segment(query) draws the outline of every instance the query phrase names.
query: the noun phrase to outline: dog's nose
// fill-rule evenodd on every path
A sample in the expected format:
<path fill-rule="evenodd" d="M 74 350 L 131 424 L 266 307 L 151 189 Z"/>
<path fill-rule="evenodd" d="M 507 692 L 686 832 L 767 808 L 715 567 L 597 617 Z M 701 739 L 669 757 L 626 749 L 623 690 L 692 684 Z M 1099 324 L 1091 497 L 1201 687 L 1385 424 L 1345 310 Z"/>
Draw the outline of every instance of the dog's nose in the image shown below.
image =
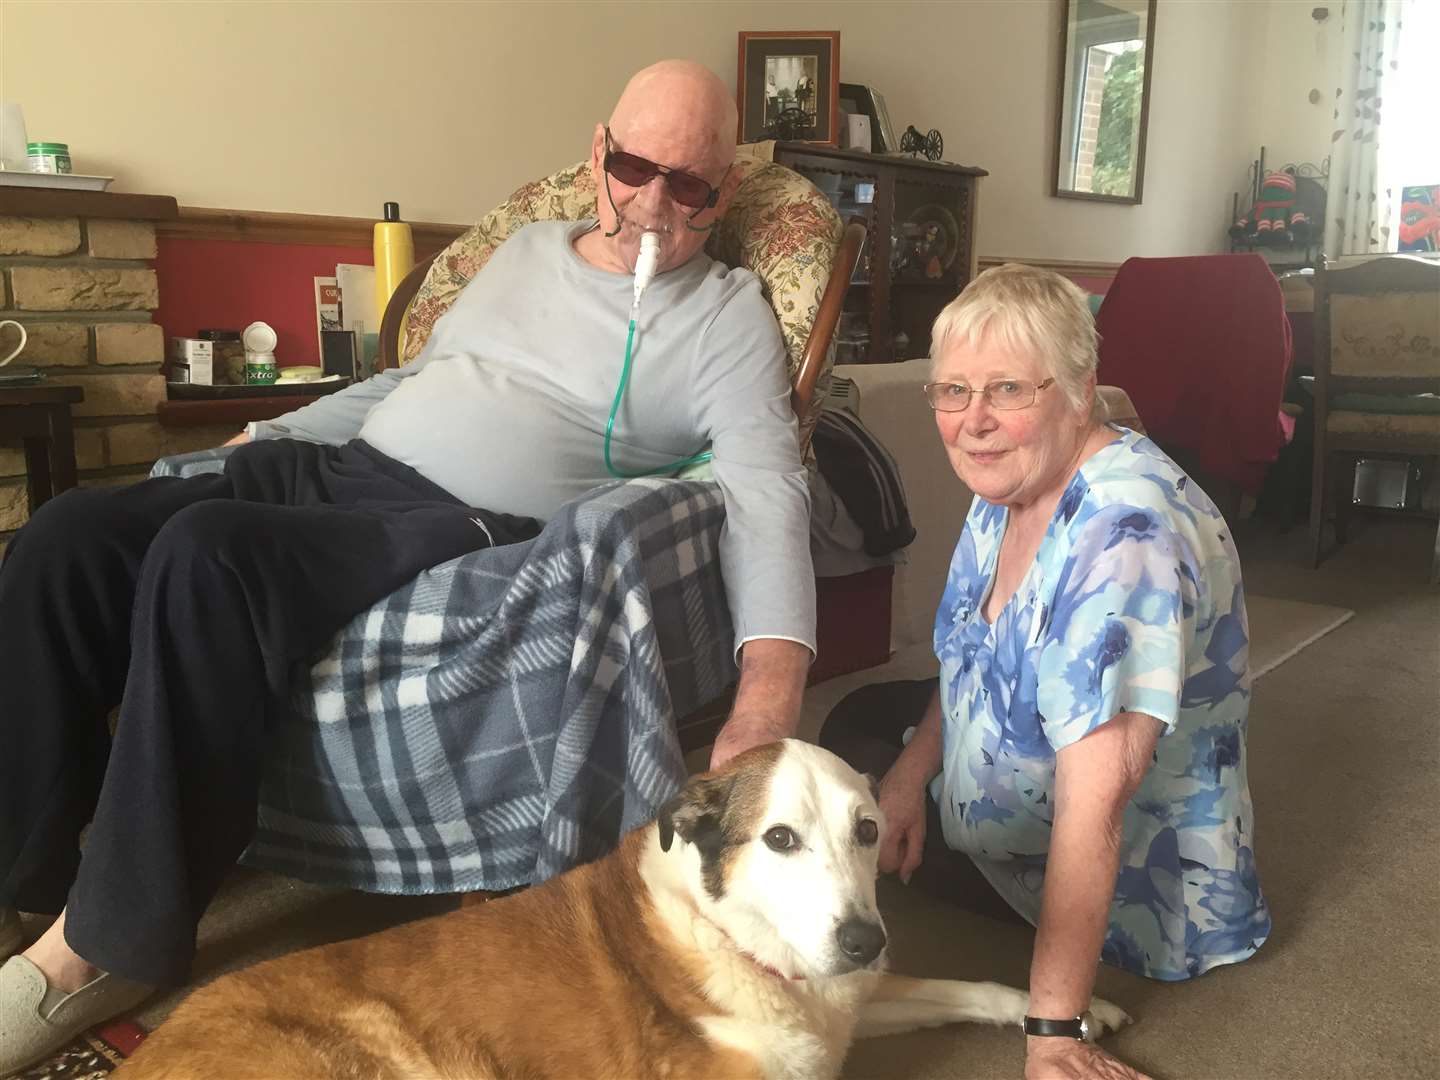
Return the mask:
<path fill-rule="evenodd" d="M 868 964 L 877 957 L 886 944 L 886 936 L 882 924 L 857 918 L 850 918 L 841 923 L 837 930 L 837 940 L 842 953 L 849 959 L 860 965 Z"/>

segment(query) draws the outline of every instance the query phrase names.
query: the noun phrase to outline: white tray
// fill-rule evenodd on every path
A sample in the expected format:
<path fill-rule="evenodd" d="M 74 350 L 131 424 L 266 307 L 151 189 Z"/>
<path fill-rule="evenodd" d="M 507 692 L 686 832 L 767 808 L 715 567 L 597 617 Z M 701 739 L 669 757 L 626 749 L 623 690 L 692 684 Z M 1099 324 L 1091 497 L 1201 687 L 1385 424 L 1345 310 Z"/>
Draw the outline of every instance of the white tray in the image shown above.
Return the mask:
<path fill-rule="evenodd" d="M 103 191 L 115 178 L 108 176 L 96 176 L 80 174 L 41 173 L 13 170 L 0 170 L 0 186 L 31 187 L 76 190 Z"/>

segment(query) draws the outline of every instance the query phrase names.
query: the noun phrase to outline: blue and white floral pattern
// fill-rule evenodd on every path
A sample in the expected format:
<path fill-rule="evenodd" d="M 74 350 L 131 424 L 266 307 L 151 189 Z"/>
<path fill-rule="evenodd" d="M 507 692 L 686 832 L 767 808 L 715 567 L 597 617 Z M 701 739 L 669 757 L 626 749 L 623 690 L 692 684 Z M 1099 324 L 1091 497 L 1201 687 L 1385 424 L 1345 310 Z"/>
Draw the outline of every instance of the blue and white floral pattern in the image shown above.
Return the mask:
<path fill-rule="evenodd" d="M 949 846 L 967 852 L 1010 904 L 1032 923 L 1038 921 L 1054 809 L 1056 753 L 1122 712 L 1145 712 L 1165 725 L 1152 766 L 1126 811 L 1118 880 L 1102 960 L 1149 977 L 1177 981 L 1249 957 L 1268 937 L 1271 919 L 1258 883 L 1253 850 L 1253 814 L 1246 773 L 1245 736 L 1249 701 L 1248 632 L 1238 557 L 1223 518 L 1208 497 L 1150 440 L 1126 428 L 1086 461 L 1066 489 L 1032 566 L 992 626 L 982 616 L 1009 512 L 976 497 L 953 558 L 934 629 L 944 720 L 944 772 L 932 784 Z"/>

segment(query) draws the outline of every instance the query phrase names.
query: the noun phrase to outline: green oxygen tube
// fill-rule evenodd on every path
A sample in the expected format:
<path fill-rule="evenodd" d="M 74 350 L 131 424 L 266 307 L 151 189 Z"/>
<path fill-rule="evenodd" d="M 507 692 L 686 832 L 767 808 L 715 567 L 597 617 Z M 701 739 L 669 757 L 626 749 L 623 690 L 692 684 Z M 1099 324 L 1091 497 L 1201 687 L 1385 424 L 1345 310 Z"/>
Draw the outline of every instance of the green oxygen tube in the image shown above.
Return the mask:
<path fill-rule="evenodd" d="M 638 478 L 658 475 L 710 461 L 713 455 L 707 450 L 653 469 L 632 472 L 619 469 L 612 461 L 611 442 L 617 414 L 625 393 L 632 366 L 634 344 L 641 298 L 655 273 L 659 254 L 659 236 L 652 232 L 642 234 L 635 270 L 634 298 L 631 309 L 622 370 L 606 425 L 604 443 L 604 464 L 610 475 L 622 479 Z"/>

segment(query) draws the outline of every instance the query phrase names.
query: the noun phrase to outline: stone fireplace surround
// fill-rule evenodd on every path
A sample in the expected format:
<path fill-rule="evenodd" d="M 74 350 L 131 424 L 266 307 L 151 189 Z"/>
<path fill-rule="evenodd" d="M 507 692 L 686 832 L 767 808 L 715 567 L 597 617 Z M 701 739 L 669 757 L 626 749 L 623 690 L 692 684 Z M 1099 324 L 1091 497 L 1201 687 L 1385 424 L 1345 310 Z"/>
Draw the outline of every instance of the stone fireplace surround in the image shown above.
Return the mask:
<path fill-rule="evenodd" d="M 86 399 L 74 408 L 77 463 L 81 486 L 130 482 L 143 476 L 157 457 L 215 445 L 234 433 L 234 425 L 179 428 L 161 427 L 156 408 L 167 396 L 161 367 L 166 347 L 163 328 L 151 320 L 159 298 L 155 271 L 156 223 L 177 217 L 176 200 L 167 197 L 0 187 L 0 317 L 25 324 L 29 343 L 13 364 L 42 368 L 50 384 L 83 387 Z M 27 517 L 23 451 L 17 446 L 0 445 L 0 549 Z"/>

